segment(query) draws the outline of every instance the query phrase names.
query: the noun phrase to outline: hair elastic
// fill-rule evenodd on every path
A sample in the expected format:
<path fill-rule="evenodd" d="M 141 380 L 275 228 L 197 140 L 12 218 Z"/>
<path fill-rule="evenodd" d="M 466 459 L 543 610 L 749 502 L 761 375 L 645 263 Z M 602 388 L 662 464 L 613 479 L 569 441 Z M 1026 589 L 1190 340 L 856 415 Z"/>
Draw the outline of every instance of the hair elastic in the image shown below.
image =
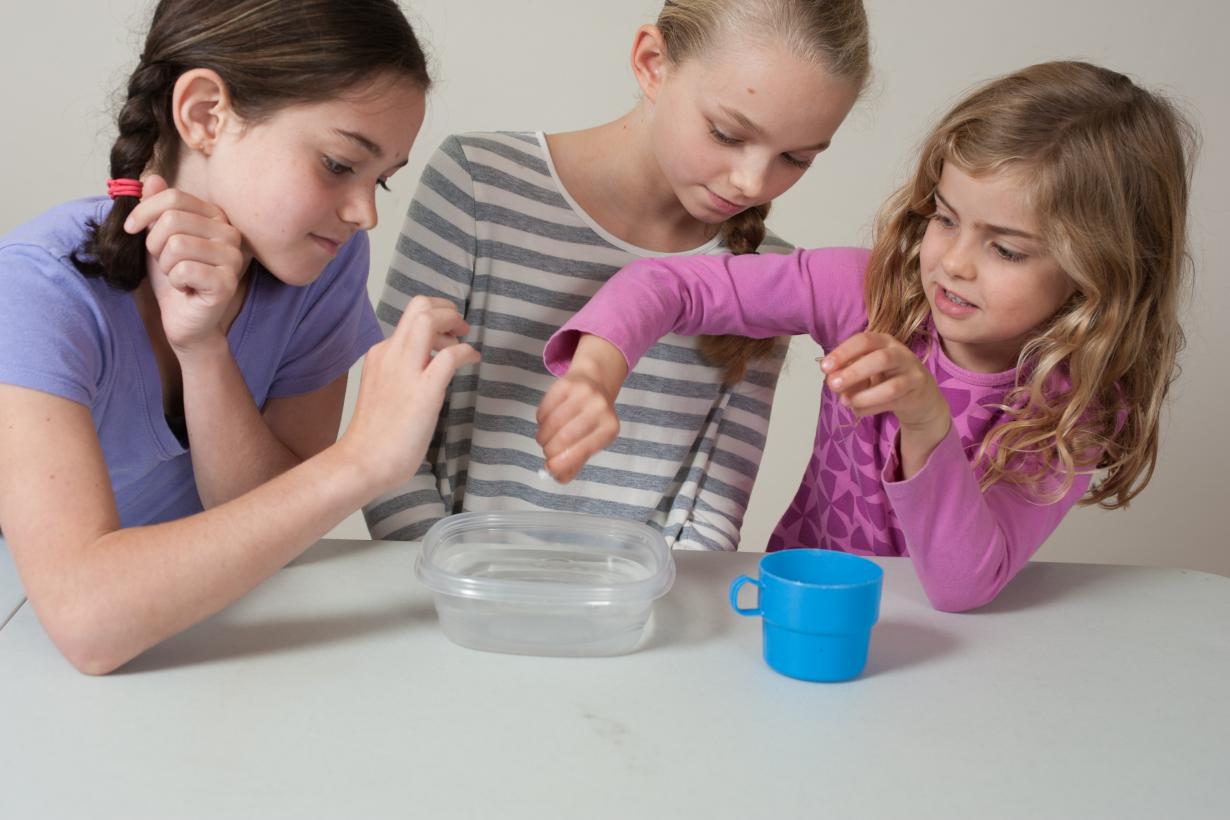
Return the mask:
<path fill-rule="evenodd" d="M 138 179 L 120 178 L 122 179 L 108 179 L 107 184 L 108 195 L 113 199 L 122 196 L 128 196 L 140 198 L 142 194 L 142 182 Z"/>

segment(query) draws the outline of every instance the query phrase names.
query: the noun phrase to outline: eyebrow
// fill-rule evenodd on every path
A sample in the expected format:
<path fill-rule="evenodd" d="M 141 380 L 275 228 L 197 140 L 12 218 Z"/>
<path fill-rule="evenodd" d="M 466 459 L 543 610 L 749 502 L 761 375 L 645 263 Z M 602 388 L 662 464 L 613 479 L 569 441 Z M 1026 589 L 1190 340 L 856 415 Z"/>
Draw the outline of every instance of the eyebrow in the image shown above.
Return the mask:
<path fill-rule="evenodd" d="M 348 139 L 356 143 L 365 149 L 375 157 L 381 159 L 384 155 L 384 151 L 378 144 L 361 134 L 355 132 L 339 129 L 335 129 L 335 133 Z"/>
<path fill-rule="evenodd" d="M 1017 237 L 1036 241 L 1040 241 L 1040 237 L 1025 231 L 1018 229 L 984 223 L 983 226 L 989 231 L 995 234 L 1000 235 Z M 959 216 L 958 212 L 943 196 L 940 192 L 937 187 L 934 194 L 937 199 L 949 210 L 955 215 Z"/>
<path fill-rule="evenodd" d="M 765 131 L 742 113 L 723 105 L 719 105 L 720 112 L 735 122 L 738 126 L 754 135 L 762 138 L 766 136 Z M 795 150 L 802 151 L 822 151 L 829 147 L 831 141 L 822 141 L 822 142 Z"/>

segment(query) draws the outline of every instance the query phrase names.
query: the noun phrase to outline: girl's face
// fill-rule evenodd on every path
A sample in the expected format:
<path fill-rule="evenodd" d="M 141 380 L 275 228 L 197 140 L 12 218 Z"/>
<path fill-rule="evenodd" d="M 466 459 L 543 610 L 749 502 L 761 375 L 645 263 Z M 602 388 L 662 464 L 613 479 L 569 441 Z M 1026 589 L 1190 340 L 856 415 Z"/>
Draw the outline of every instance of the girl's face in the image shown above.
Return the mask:
<path fill-rule="evenodd" d="M 773 200 L 798 181 L 821 151 L 825 150 L 858 97 L 859 88 L 850 81 L 832 78 L 820 67 L 775 47 L 745 47 L 735 48 L 712 47 L 707 54 L 664 66 L 665 76 L 653 100 L 652 123 L 653 149 L 662 172 L 676 197 L 690 215 L 703 223 L 718 224 L 747 209 Z"/>
<path fill-rule="evenodd" d="M 1025 189 L 1017 175 L 1008 170 L 975 177 L 946 162 L 935 193 L 935 212 L 926 229 L 920 252 L 921 279 L 936 327 L 947 355 L 959 366 L 975 372 L 1000 372 L 1014 367 L 1021 350 L 1037 329 L 1057 312 L 1075 292 L 1075 285 L 1043 245 L 1034 215 L 1027 209 Z"/>
<path fill-rule="evenodd" d="M 205 173 L 208 199 L 221 208 L 244 237 L 244 248 L 282 281 L 296 286 L 313 282 L 346 241 L 359 231 L 376 226 L 375 192 L 406 161 L 425 114 L 424 92 L 412 81 L 383 79 L 357 89 L 344 98 L 286 107 L 265 121 L 245 127 L 224 127 L 211 147 Z"/>

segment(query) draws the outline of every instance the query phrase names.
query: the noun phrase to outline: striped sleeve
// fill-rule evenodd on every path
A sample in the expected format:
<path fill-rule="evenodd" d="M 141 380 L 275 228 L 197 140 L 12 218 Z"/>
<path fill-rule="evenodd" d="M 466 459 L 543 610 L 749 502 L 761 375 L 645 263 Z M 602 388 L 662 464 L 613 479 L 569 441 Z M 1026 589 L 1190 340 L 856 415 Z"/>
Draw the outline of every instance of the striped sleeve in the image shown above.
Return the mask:
<path fill-rule="evenodd" d="M 475 219 L 476 208 L 472 180 L 459 139 L 452 136 L 443 142 L 425 168 L 403 224 L 377 310 L 377 317 L 386 336 L 392 332 L 409 301 L 418 294 L 449 299 L 464 316 L 470 299 L 476 254 Z M 450 484 L 443 453 L 445 433 L 450 412 L 451 394 L 445 400 L 436 429 L 420 469 L 406 483 L 370 502 L 363 513 L 373 539 L 418 540 L 439 519 L 449 514 L 452 507 Z M 464 368 L 456 378 L 465 378 Z"/>

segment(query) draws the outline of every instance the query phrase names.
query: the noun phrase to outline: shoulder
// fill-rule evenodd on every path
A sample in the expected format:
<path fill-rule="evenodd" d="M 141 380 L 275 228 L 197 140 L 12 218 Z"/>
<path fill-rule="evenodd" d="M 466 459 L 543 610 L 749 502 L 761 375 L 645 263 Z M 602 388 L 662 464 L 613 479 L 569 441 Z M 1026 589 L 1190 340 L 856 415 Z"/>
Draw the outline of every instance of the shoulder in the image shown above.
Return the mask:
<path fill-rule="evenodd" d="M 125 294 L 108 286 L 102 279 L 86 279 L 72 262 L 72 257 L 85 241 L 90 223 L 103 219 L 110 208 L 110 199 L 97 198 L 69 202 L 49 210 L 0 237 L 0 286 L 10 307 L 32 303 L 66 305 L 73 302 L 92 304 L 112 298 L 123 298 Z"/>
<path fill-rule="evenodd" d="M 57 206 L 37 216 L 0 237 L 0 254 L 11 254 L 20 248 L 37 249 L 51 259 L 67 261 L 85 240 L 90 224 L 102 220 L 110 210 L 111 202 L 105 196 L 71 201 Z"/>
<path fill-rule="evenodd" d="M 437 151 L 437 158 L 442 154 L 467 167 L 475 164 L 488 165 L 509 164 L 514 167 L 524 167 L 547 174 L 548 166 L 540 135 L 534 132 L 491 131 L 487 132 L 468 132 L 452 134 L 442 141 Z"/>

